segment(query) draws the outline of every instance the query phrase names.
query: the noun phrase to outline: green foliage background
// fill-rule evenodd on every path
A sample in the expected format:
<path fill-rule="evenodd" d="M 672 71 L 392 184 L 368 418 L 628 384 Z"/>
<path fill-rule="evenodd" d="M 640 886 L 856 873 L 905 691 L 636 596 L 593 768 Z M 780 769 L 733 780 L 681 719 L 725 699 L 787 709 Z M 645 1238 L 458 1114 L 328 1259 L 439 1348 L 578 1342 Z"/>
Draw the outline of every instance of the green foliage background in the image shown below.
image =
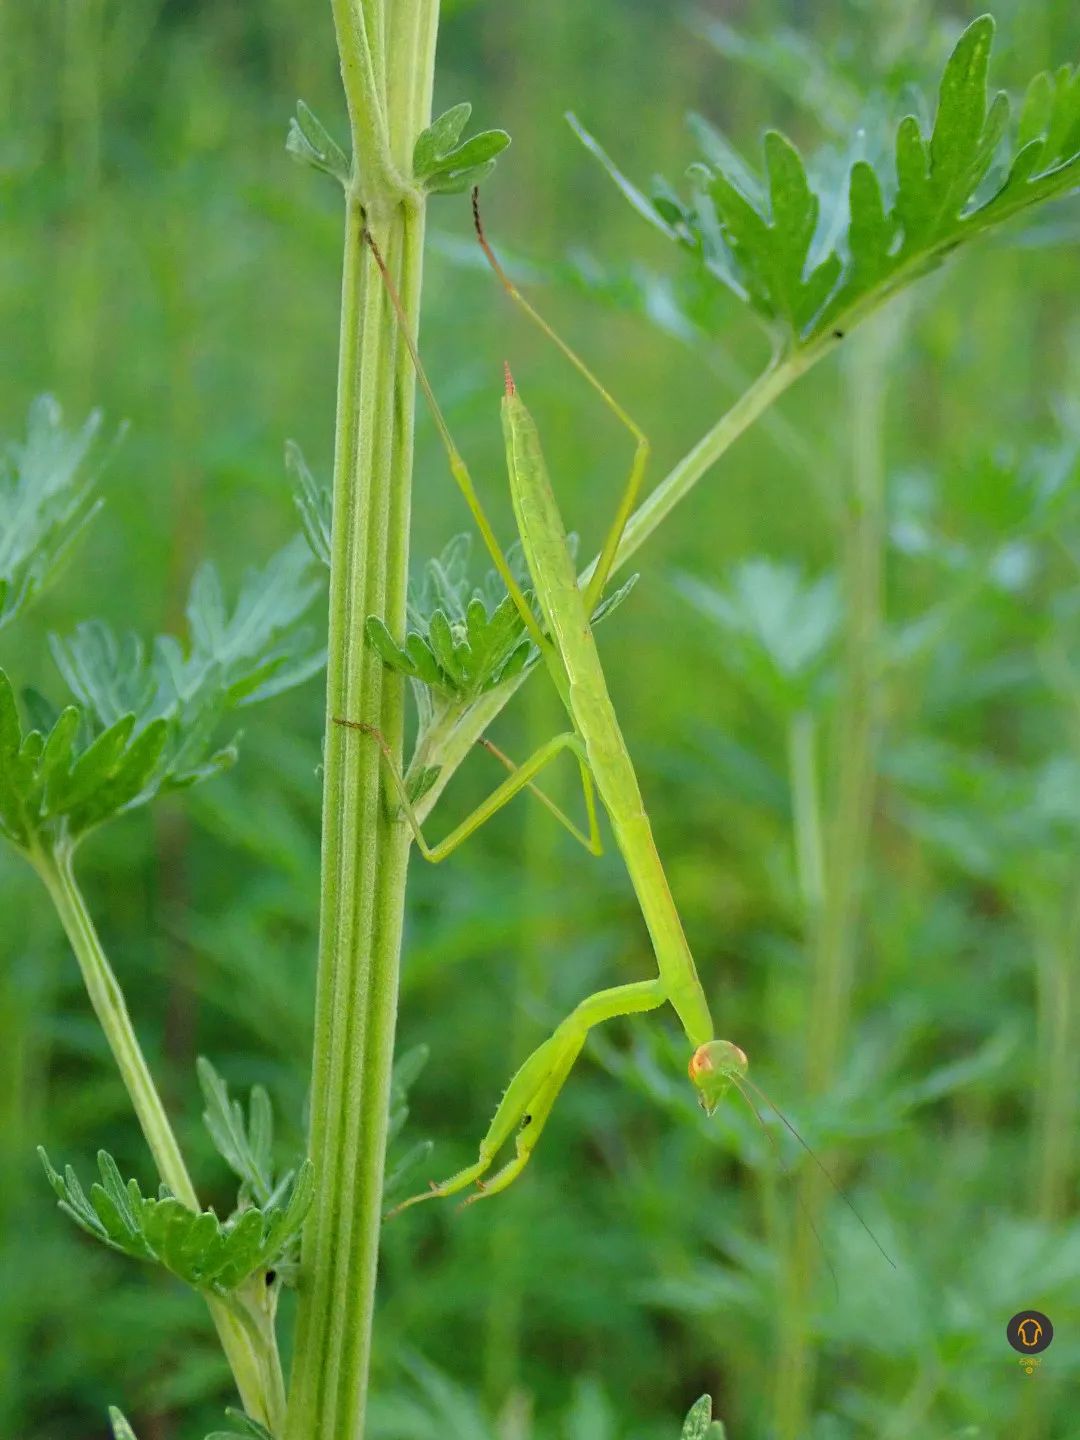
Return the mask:
<path fill-rule="evenodd" d="M 1077 214 L 1073 200 L 984 245 L 920 287 L 892 320 L 818 368 L 702 484 L 639 557 L 644 579 L 601 637 L 612 688 L 715 1015 L 751 1056 L 754 1073 L 836 1170 L 898 1265 L 892 1272 L 839 1201 L 830 1204 L 822 1234 L 836 1277 L 821 1263 L 796 1315 L 818 1370 L 810 1437 L 1080 1437 L 1080 1261 L 1076 1135 L 1080 1040 L 1080 763 Z M 328 5 L 45 0 L 0 8 L 0 324 L 6 357 L 0 429 L 17 437 L 32 396 L 50 389 L 76 424 L 96 405 L 131 428 L 102 481 L 107 503 L 60 583 L 1 642 L 7 671 L 63 701 L 45 637 L 94 616 L 146 633 L 179 627 L 191 574 L 210 555 L 232 586 L 296 531 L 281 453 L 292 436 L 320 476 L 330 468 L 341 226 L 335 191 L 289 163 L 281 142 L 296 95 L 344 134 Z M 702 1120 L 682 1079 L 683 1048 L 663 1022 L 614 1029 L 589 1047 L 523 1180 L 492 1206 L 414 1211 L 387 1229 L 373 1424 L 386 1440 L 557 1435 L 573 1440 L 667 1435 L 705 1389 L 736 1440 L 771 1436 L 796 1184 L 740 1108 Z M 707 14 L 766 46 L 721 54 L 692 17 L 644 0 L 498 5 L 446 5 L 435 110 L 470 98 L 478 127 L 504 126 L 515 140 L 484 193 L 487 228 L 504 250 L 555 268 L 540 303 L 652 436 L 657 476 L 694 441 L 765 359 L 764 340 L 733 303 L 712 303 L 709 343 L 637 305 L 634 266 L 678 275 L 679 255 L 634 216 L 561 120 L 570 106 L 633 176 L 677 175 L 694 154 L 682 117 L 699 110 L 757 160 L 760 129 L 776 123 L 808 149 L 851 126 L 869 78 L 930 90 L 967 13 L 927 2 L 711 5 Z M 202 1131 L 193 1056 L 208 1053 L 234 1086 L 266 1083 L 293 1148 L 301 1146 L 314 963 L 321 698 L 318 680 L 246 716 L 238 768 L 188 796 L 133 815 L 84 847 L 83 882 L 206 1198 L 228 1209 L 229 1181 Z M 56 924 L 31 871 L 5 852 L 0 872 L 0 1434 L 30 1440 L 102 1435 L 106 1404 L 121 1404 L 143 1438 L 202 1434 L 218 1422 L 226 1378 L 200 1302 L 167 1279 L 96 1248 L 52 1209 L 34 1145 L 87 1169 L 100 1146 L 150 1189 L 150 1165 Z M 617 857 L 586 865 L 537 807 L 519 804 L 437 871 L 413 861 L 400 1042 L 430 1044 L 405 1136 L 434 1139 L 433 1174 L 468 1157 L 516 1060 L 587 990 L 650 970 L 648 945 Z M 861 913 L 841 1072 L 812 1104 L 811 955 L 793 853 L 783 691 L 690 578 L 732 591 L 734 567 L 756 556 L 815 581 L 838 567 L 837 501 L 868 457 L 859 380 L 877 364 L 885 386 L 868 462 L 885 465 L 894 540 L 884 566 L 888 631 L 874 820 L 856 864 Z M 488 273 L 459 263 L 470 234 L 466 200 L 434 200 L 422 347 L 460 446 L 508 524 L 496 405 L 504 356 L 538 417 L 567 515 L 591 550 L 614 501 L 628 446 L 556 354 L 512 312 Z M 1078 53 L 1080 16 L 1062 0 L 999 3 L 993 83 L 1010 87 Z M 800 620 L 818 664 L 806 697 L 834 766 L 843 758 L 830 726 L 844 665 L 827 604 L 776 612 L 787 578 L 760 568 L 751 607 L 787 636 Z M 414 569 L 466 524 L 430 425 L 423 419 L 415 500 Z M 1007 1318 L 1027 1305 L 1050 1313 L 1058 1336 L 1030 1380 L 1003 1339 Z M 519 755 L 558 721 L 541 681 L 529 681 L 496 732 Z M 494 777 L 478 755 L 434 826 Z M 594 260 L 610 271 L 605 300 L 586 294 Z"/>

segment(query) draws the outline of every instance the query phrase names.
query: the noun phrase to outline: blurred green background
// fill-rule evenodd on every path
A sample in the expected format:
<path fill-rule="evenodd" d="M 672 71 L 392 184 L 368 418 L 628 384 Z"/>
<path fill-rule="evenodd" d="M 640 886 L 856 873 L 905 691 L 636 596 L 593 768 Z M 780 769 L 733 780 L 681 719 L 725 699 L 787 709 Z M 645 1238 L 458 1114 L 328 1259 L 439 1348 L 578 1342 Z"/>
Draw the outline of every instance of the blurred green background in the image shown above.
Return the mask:
<path fill-rule="evenodd" d="M 1080 998 L 1080 561 L 1077 258 L 1080 218 L 1073 199 L 961 259 L 808 378 L 724 460 L 641 553 L 642 582 L 601 638 L 612 689 L 719 1027 L 749 1051 L 754 1074 L 825 1158 L 897 1264 L 894 1272 L 775 1121 L 772 1146 L 736 1101 L 705 1122 L 683 1080 L 684 1049 L 666 1020 L 612 1027 L 585 1052 L 524 1179 L 492 1206 L 414 1211 L 386 1230 L 372 1424 L 385 1440 L 671 1437 L 690 1402 L 708 1389 L 734 1440 L 781 1435 L 791 1356 L 813 1377 L 799 1438 L 1080 1437 L 1080 1224 L 1076 1221 Z M 208 554 L 233 585 L 296 529 L 281 453 L 292 436 L 321 476 L 330 470 L 341 224 L 334 187 L 289 164 L 281 142 L 297 95 L 344 132 L 328 4 L 122 0 L 0 4 L 0 320 L 5 358 L 0 430 L 18 437 L 32 395 L 52 390 L 74 424 L 95 405 L 131 428 L 102 481 L 108 504 L 60 584 L 3 641 L 0 659 L 16 680 L 62 697 L 44 637 L 95 614 L 145 634 L 180 629 L 189 577 Z M 679 288 L 680 258 L 635 217 L 562 123 L 571 106 L 635 177 L 678 176 L 694 154 L 683 116 L 700 110 L 755 158 L 761 127 L 777 123 L 810 149 L 847 132 L 871 87 L 932 89 L 966 10 L 848 0 L 679 7 L 634 0 L 446 4 L 435 109 L 469 98 L 479 126 L 503 125 L 515 139 L 484 196 L 492 238 L 552 277 L 540 303 L 653 437 L 655 478 L 696 440 L 766 358 L 765 342 L 736 306 Z M 0 862 L 0 1434 L 30 1440 L 102 1435 L 106 1404 L 122 1404 L 143 1440 L 205 1434 L 229 1393 L 203 1308 L 188 1292 L 86 1242 L 53 1208 L 32 1147 L 87 1169 L 99 1145 L 148 1185 L 151 1168 L 57 926 L 31 873 L 7 852 Z M 83 883 L 207 1199 L 229 1207 L 229 1181 L 201 1129 L 192 1058 L 206 1052 L 235 1086 L 269 1085 L 288 1149 L 301 1146 L 314 970 L 321 694 L 315 683 L 248 715 L 239 766 L 227 778 L 112 827 L 83 852 Z M 469 1156 L 517 1059 L 589 989 L 649 972 L 649 947 L 617 856 L 585 864 L 537 806 L 517 805 L 442 868 L 412 867 L 400 1043 L 430 1045 L 405 1136 L 434 1138 L 433 1175 Z M 462 196 L 433 201 L 422 345 L 458 441 L 508 524 L 496 403 L 504 355 L 538 416 L 568 520 L 595 544 L 629 458 L 625 439 L 481 268 L 462 267 L 469 208 Z M 789 741 L 812 721 L 830 834 L 857 793 L 825 905 L 841 937 L 824 940 L 795 859 Z M 1077 57 L 1080 12 L 1065 0 L 1002 0 L 993 81 L 1018 89 L 1036 70 Z M 467 520 L 424 417 L 415 488 L 414 564 L 436 552 Z M 754 627 L 807 641 L 806 687 L 793 700 L 714 590 L 739 595 Z M 551 733 L 559 717 L 539 678 L 522 690 L 496 732 L 514 754 Z M 1052 1316 L 1057 1338 L 1030 1379 L 1003 1338 L 1009 1315 L 1031 1305 Z M 452 787 L 434 830 L 493 778 L 480 757 Z M 829 1264 L 801 1240 L 796 1196 L 816 1215 Z M 797 586 L 840 576 L 816 611 Z M 836 1064 L 814 1066 L 823 1014 Z M 850 1005 L 836 974 L 841 949 L 851 964 Z M 859 503 L 881 476 L 885 509 Z"/>

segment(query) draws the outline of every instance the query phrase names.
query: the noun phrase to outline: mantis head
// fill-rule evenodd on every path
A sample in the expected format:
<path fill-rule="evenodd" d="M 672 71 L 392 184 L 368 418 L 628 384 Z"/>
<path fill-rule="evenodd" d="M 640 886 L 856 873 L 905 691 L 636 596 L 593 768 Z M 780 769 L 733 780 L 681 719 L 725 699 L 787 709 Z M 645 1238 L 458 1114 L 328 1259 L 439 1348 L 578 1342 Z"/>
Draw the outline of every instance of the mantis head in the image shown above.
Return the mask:
<path fill-rule="evenodd" d="M 725 1040 L 715 1040 L 699 1046 L 690 1059 L 688 1071 L 696 1090 L 699 1103 L 706 1113 L 711 1115 L 724 1097 L 731 1085 L 746 1075 L 748 1068 L 748 1057 L 737 1045 Z"/>

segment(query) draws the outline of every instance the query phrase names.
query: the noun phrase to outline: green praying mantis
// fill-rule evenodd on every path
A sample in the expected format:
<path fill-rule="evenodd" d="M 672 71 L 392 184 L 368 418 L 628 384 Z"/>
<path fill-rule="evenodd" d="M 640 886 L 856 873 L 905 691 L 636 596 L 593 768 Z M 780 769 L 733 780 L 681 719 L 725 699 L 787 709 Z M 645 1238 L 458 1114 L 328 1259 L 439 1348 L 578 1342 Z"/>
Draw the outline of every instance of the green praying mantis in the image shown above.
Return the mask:
<path fill-rule="evenodd" d="M 603 989 L 584 998 L 513 1074 L 472 1164 L 395 1207 L 390 1216 L 423 1201 L 477 1188 L 466 1204 L 504 1191 L 523 1171 L 591 1029 L 609 1020 L 673 1006 L 691 1049 L 687 1070 L 701 1107 L 710 1115 L 733 1085 L 740 1092 L 769 1136 L 748 1087 L 753 1088 L 804 1145 L 790 1123 L 748 1077 L 748 1058 L 738 1044 L 716 1037 L 709 1007 L 653 837 L 635 770 L 611 700 L 590 622 L 615 564 L 619 543 L 642 484 L 649 453 L 647 437 L 581 359 L 547 323 L 509 279 L 485 237 L 475 190 L 472 199 L 476 234 L 486 258 L 511 298 L 562 352 L 634 438 L 634 458 L 616 513 L 591 575 L 580 583 L 562 518 L 548 475 L 537 428 L 506 366 L 502 418 L 511 495 L 522 551 L 541 614 L 538 619 L 498 542 L 431 387 L 387 267 L 370 232 L 364 235 L 380 270 L 457 483 L 495 565 L 566 709 L 571 729 L 547 741 L 519 767 L 488 744 L 511 773 L 483 803 L 436 845 L 426 841 L 402 776 L 382 735 L 372 726 L 340 718 L 337 722 L 371 735 L 381 747 L 402 812 L 426 860 L 440 862 L 524 788 L 533 791 L 588 851 L 602 853 L 596 794 L 606 812 L 651 938 L 657 965 L 656 977 Z M 541 770 L 565 751 L 573 754 L 580 770 L 589 832 L 577 828 L 534 783 Z M 491 1166 L 513 1140 L 513 1155 L 492 1175 Z"/>

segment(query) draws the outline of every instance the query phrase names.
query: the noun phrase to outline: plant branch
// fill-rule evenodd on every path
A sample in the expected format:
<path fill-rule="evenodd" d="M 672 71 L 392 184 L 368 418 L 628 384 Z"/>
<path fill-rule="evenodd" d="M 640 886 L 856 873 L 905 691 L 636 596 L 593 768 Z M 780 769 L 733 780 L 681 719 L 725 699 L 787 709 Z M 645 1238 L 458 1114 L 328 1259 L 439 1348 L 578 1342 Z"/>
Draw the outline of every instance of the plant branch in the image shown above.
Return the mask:
<path fill-rule="evenodd" d="M 29 856 L 46 887 L 75 954 L 92 1007 L 106 1037 L 161 1178 L 178 1200 L 192 1210 L 200 1210 L 199 1202 L 176 1139 L 138 1041 L 121 988 L 105 954 L 73 871 L 71 849 L 54 852 L 37 849 Z M 207 1297 L 207 1302 L 246 1413 L 273 1429 L 281 1420 L 285 1399 L 280 1384 L 273 1384 L 273 1374 L 281 1375 L 272 1331 L 258 1344 L 232 1309 L 221 1300 Z"/>
<path fill-rule="evenodd" d="M 882 576 L 885 545 L 885 454 L 883 431 L 889 365 L 904 315 L 881 321 L 856 344 L 847 371 L 851 397 L 853 468 L 842 539 L 845 581 L 845 643 L 839 705 L 833 741 L 832 798 L 826 828 L 821 909 L 808 915 L 807 940 L 813 965 L 806 1077 L 808 1094 L 818 1098 L 833 1084 L 845 1045 L 875 795 L 878 746 L 880 671 L 884 623 Z M 806 1432 L 817 1364 L 809 1343 L 807 1316 L 819 1222 L 828 1194 L 827 1181 L 816 1168 L 800 1176 L 798 1211 L 785 1267 L 774 1399 L 777 1440 L 800 1440 Z"/>
<path fill-rule="evenodd" d="M 656 486 L 630 518 L 617 551 L 612 573 L 624 566 L 678 504 L 764 411 L 834 344 L 829 340 L 793 354 L 776 357 L 726 412 Z M 442 748 L 428 747 L 425 764 L 440 766 L 439 778 L 415 805 L 421 822 L 431 811 L 452 776 L 530 672 L 525 672 L 480 698 L 442 738 Z M 580 585 L 586 585 L 595 570 L 596 556 L 580 575 Z"/>

